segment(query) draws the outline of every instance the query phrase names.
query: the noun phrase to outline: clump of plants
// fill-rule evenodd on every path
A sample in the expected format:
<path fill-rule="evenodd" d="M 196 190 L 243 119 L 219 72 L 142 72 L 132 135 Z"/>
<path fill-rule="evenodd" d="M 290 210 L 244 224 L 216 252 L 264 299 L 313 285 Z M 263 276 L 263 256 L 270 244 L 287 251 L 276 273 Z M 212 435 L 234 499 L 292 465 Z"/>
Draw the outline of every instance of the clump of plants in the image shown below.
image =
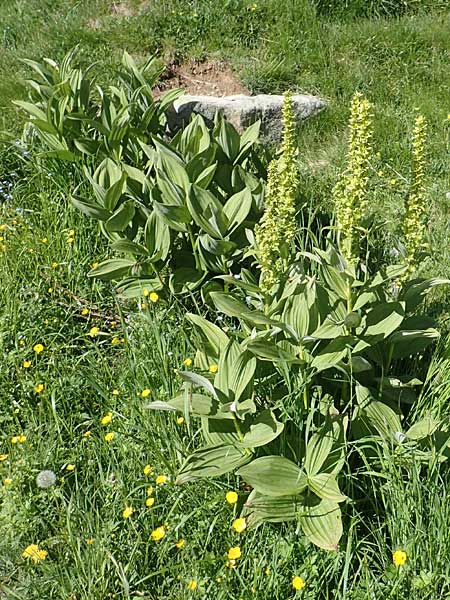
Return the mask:
<path fill-rule="evenodd" d="M 92 100 L 80 71 L 51 65 L 54 79 L 42 87 L 36 113 L 34 105 L 25 105 L 45 145 L 57 138 L 64 147 L 60 158 L 80 158 L 93 198 L 74 192 L 73 203 L 87 215 L 98 220 L 114 251 L 124 256 L 101 262 L 90 275 L 117 281 L 120 292 L 131 297 L 162 290 L 169 298 L 188 293 L 207 303 L 211 319 L 197 313 L 187 314 L 196 335 L 196 356 L 192 368 L 178 373 L 183 383 L 176 397 L 150 403 L 149 408 L 181 413 L 190 430 L 198 428 L 204 443 L 187 457 L 178 474 L 178 485 L 235 471 L 253 491 L 241 495 L 241 518 L 246 528 L 265 522 L 297 521 L 306 537 L 321 548 L 336 550 L 343 531 L 340 505 L 348 500 L 344 473 L 361 455 L 376 468 L 377 450 L 386 448 L 408 461 L 416 454 L 424 461 L 435 455 L 446 458 L 449 438 L 445 425 L 427 415 L 412 424 L 406 418 L 422 385 L 413 366 L 439 335 L 432 321 L 420 311 L 428 291 L 446 280 L 414 278 L 417 263 L 426 246 L 426 203 L 424 179 L 425 120 L 417 117 L 413 140 L 413 166 L 403 225 L 405 253 L 398 264 L 373 266 L 365 225 L 370 205 L 369 173 L 372 131 L 371 104 L 358 93 L 352 101 L 347 168 L 335 188 L 333 225 L 314 236 L 299 227 L 297 160 L 290 94 L 286 95 L 284 111 L 285 131 L 281 150 L 266 170 L 263 152 L 257 147 L 258 123 L 240 134 L 219 115 L 211 131 L 200 116 L 172 138 L 164 128 L 164 116 L 176 94 L 158 104 L 152 101 L 147 74 L 156 72 L 151 62 L 140 69 L 125 55 L 125 75 L 108 94 L 98 88 L 97 104 Z M 122 124 L 113 136 L 104 123 L 110 113 Z M 228 320 L 225 328 L 213 322 L 211 307 Z M 56 129 L 55 114 L 62 125 L 47 138 L 49 124 Z"/>

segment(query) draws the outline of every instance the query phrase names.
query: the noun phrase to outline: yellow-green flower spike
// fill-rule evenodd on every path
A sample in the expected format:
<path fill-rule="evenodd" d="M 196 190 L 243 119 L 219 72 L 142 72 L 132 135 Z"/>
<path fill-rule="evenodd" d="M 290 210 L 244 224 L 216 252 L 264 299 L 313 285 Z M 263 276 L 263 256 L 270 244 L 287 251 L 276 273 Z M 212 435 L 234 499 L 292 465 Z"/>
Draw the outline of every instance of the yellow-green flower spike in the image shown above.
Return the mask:
<path fill-rule="evenodd" d="M 426 217 L 427 213 L 425 191 L 425 177 L 424 173 L 425 165 L 425 151 L 427 124 L 425 118 L 420 115 L 416 118 L 413 132 L 412 147 L 412 171 L 410 189 L 405 205 L 405 217 L 403 226 L 406 254 L 406 261 L 408 268 L 406 277 L 409 277 L 414 271 L 417 265 L 418 257 L 419 252 L 424 248 L 425 243 Z"/>
<path fill-rule="evenodd" d="M 347 261 L 352 262 L 356 259 L 359 253 L 358 247 L 359 235 L 358 230 L 360 222 L 368 207 L 367 184 L 371 151 L 372 125 L 371 104 L 359 92 L 354 95 L 351 105 L 351 113 L 349 125 L 350 134 L 347 155 L 347 168 L 341 179 L 335 187 L 333 192 L 334 196 L 340 249 Z"/>
<path fill-rule="evenodd" d="M 260 223 L 256 228 L 255 235 L 259 263 L 261 270 L 260 285 L 263 292 L 268 293 L 273 285 L 277 283 L 287 266 L 296 230 L 296 194 L 298 186 L 298 176 L 295 161 L 295 121 L 291 94 L 286 92 L 283 108 L 283 114 L 284 132 L 280 158 L 271 162 L 268 169 L 268 178 L 265 202 L 265 211 Z"/>

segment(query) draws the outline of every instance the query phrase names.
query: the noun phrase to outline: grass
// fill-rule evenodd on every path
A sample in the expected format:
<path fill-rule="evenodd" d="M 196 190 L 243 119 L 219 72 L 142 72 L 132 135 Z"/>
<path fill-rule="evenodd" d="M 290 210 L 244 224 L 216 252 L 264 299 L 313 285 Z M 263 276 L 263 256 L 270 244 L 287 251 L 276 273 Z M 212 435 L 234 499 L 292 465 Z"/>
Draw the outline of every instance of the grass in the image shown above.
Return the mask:
<path fill-rule="evenodd" d="M 78 171 L 34 162 L 9 143 L 19 137 L 24 119 L 10 102 L 25 95 L 22 79 L 28 74 L 20 58 L 60 57 L 79 42 L 81 62 L 96 62 L 102 80 L 110 81 L 124 47 L 139 59 L 156 50 L 166 59 L 225 58 L 253 92 L 280 92 L 287 88 L 326 96 L 330 106 L 320 117 L 303 125 L 299 137 L 305 200 L 325 203 L 343 160 L 349 100 L 357 88 L 373 101 L 375 118 L 374 179 L 381 180 L 381 190 L 373 201 L 388 242 L 395 237 L 394 219 L 410 164 L 406 140 L 417 107 L 430 121 L 429 146 L 430 244 L 433 251 L 422 269 L 435 275 L 449 275 L 448 224 L 450 101 L 448 81 L 450 11 L 436 2 L 433 10 L 416 10 L 394 18 L 323 12 L 318 16 L 307 0 L 292 2 L 224 0 L 171 0 L 147 3 L 129 2 L 125 17 L 104 0 L 10 1 L 0 5 L 0 128 L 4 142 L 1 153 L 0 220 L 6 251 L 0 252 L 0 454 L 10 455 L 0 463 L 0 479 L 13 481 L 0 487 L 0 597 L 24 600 L 104 600 L 108 598 L 182 599 L 195 597 L 238 600 L 295 598 L 290 579 L 299 574 L 308 584 L 298 597 L 354 600 L 450 597 L 448 472 L 431 461 L 420 466 L 414 457 L 381 456 L 378 464 L 382 479 L 369 467 L 346 477 L 357 498 L 345 508 L 346 534 L 336 555 L 315 549 L 290 525 L 270 526 L 239 535 L 230 530 L 235 508 L 225 502 L 226 490 L 240 488 L 235 477 L 179 488 L 172 484 L 178 467 L 196 440 L 186 423 L 178 424 L 172 416 L 146 411 L 142 390 L 151 389 L 150 399 L 167 399 L 179 385 L 174 371 L 193 351 L 183 312 L 161 302 L 148 306 L 119 302 L 108 286 L 86 278 L 91 264 L 105 256 L 107 246 L 95 227 L 71 207 L 67 199 L 79 177 Z M 443 380 L 433 388 L 433 405 L 444 411 L 448 364 L 445 347 L 432 364 Z M 24 547 L 37 542 L 48 551 L 48 558 L 37 566 L 21 557 Z M 36 475 L 45 468 L 54 470 L 58 484 L 45 490 L 35 486 Z M 243 554 L 236 571 L 225 568 L 227 549 L 240 544 Z M 394 569 L 390 552 L 398 547 L 406 549 L 409 560 L 404 570 Z M 167 522 L 167 535 L 159 542 L 150 542 L 151 531 Z M 375 489 L 372 506 L 362 503 L 366 489 Z M 148 486 L 154 486 L 155 505 L 146 507 Z M 440 315 L 448 310 L 447 296 L 438 297 Z M 169 475 L 168 484 L 156 486 L 157 474 Z M 128 504 L 135 509 L 129 520 L 121 515 Z M 111 410 L 112 422 L 103 426 L 100 419 Z M 13 444 L 12 437 L 24 434 L 27 441 Z M 32 351 L 36 343 L 45 345 L 42 354 Z M 95 338 L 88 334 L 94 325 L 101 331 Z M 104 440 L 107 432 L 116 434 L 111 442 Z M 144 476 L 145 465 L 150 464 L 153 472 Z M 187 586 L 194 580 L 199 584 L 195 591 Z M 174 545 L 184 538 L 183 549 Z"/>

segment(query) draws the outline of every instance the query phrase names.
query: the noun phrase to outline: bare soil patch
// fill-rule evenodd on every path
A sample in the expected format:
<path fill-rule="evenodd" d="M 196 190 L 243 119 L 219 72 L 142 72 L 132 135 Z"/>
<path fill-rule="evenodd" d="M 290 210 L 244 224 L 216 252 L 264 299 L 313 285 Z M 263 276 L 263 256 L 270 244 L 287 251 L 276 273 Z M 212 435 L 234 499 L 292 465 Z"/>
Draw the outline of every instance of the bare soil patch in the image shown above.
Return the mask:
<path fill-rule="evenodd" d="M 237 78 L 227 63 L 223 61 L 208 61 L 203 62 L 191 61 L 180 65 L 173 63 L 169 63 L 161 77 L 158 88 L 154 90 L 156 98 L 169 89 L 182 88 L 187 94 L 196 95 L 225 96 L 241 94 L 251 95 L 249 91 Z"/>

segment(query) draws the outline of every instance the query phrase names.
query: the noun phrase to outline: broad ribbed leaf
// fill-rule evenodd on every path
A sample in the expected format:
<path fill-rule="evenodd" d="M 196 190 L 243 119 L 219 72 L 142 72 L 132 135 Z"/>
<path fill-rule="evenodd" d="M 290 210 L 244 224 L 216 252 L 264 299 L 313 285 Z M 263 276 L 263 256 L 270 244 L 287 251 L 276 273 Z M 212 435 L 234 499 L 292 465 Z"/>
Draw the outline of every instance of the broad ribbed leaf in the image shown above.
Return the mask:
<path fill-rule="evenodd" d="M 316 494 L 319 498 L 339 503 L 344 501 L 348 498 L 340 492 L 338 484 L 335 475 L 327 473 L 319 473 L 308 478 L 308 486 L 311 491 Z"/>
<path fill-rule="evenodd" d="M 130 272 L 131 268 L 135 265 L 135 261 L 127 259 L 110 259 L 112 260 L 107 260 L 100 263 L 88 273 L 88 277 L 93 277 L 105 280 L 112 280 L 121 278 Z"/>
<path fill-rule="evenodd" d="M 202 478 L 219 476 L 232 471 L 248 462 L 251 458 L 248 454 L 236 447 L 231 445 L 221 445 L 212 447 L 206 447 L 196 451 L 186 460 L 179 473 L 175 483 L 177 485 L 181 485 Z"/>
<path fill-rule="evenodd" d="M 246 482 L 259 492 L 271 496 L 282 496 L 299 494 L 306 489 L 307 484 L 305 476 L 297 465 L 288 459 L 281 456 L 265 456 L 256 459 L 249 464 L 239 470 L 238 473 Z"/>
<path fill-rule="evenodd" d="M 332 551 L 338 551 L 339 545 L 339 541 L 343 532 L 341 512 L 338 504 L 331 500 L 322 500 L 313 495 L 308 495 L 303 501 L 301 509 L 300 523 L 304 533 L 309 540 L 316 545 L 321 548 Z"/>

